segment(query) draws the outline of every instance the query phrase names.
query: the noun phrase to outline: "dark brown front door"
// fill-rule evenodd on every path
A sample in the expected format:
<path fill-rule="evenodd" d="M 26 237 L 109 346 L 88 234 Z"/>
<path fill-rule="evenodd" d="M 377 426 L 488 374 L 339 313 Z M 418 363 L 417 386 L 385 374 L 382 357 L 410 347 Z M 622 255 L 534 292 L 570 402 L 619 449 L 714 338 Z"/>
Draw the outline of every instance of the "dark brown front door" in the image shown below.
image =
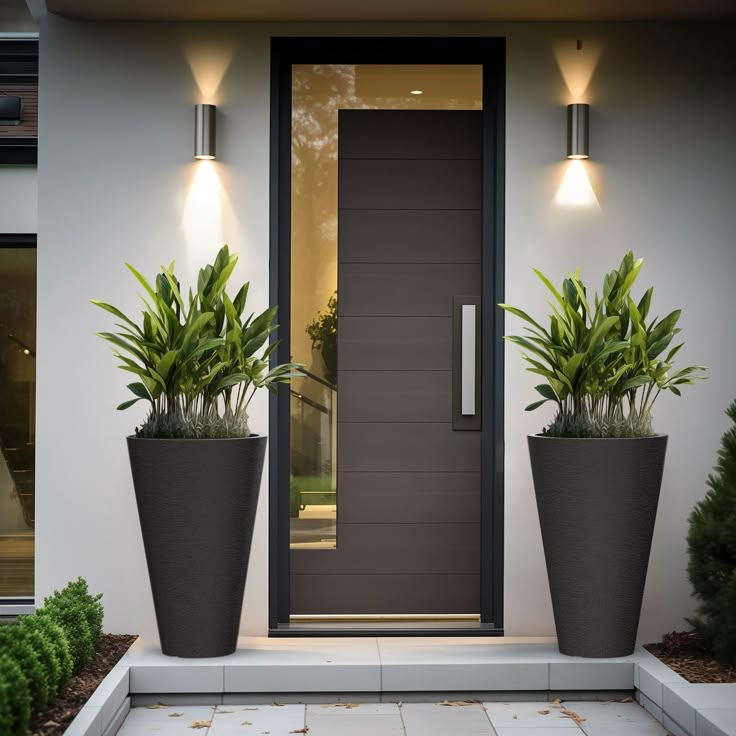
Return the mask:
<path fill-rule="evenodd" d="M 339 115 L 338 261 L 337 548 L 290 551 L 291 614 L 476 614 L 480 613 L 480 432 L 453 429 L 453 371 L 460 370 L 453 349 L 453 298 L 481 293 L 481 113 L 476 111 L 342 110 Z"/>

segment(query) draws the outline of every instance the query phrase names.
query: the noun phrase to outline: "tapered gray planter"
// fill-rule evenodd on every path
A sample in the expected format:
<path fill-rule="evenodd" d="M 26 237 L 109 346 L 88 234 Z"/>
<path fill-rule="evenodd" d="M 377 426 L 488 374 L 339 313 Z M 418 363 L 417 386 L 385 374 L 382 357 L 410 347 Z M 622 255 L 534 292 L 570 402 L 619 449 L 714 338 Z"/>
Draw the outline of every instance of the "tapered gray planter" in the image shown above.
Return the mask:
<path fill-rule="evenodd" d="M 128 437 L 128 447 L 140 521 L 162 650 L 164 654 L 182 657 L 215 657 L 232 653 L 236 648 L 242 603 L 266 444 L 266 436 L 251 436 L 244 439 L 169 440 Z"/>
<path fill-rule="evenodd" d="M 667 440 L 666 436 L 629 439 L 574 439 L 533 435 L 528 438 L 532 469 L 559 646 L 563 654 L 586 657 L 616 657 L 630 655 L 634 649 L 662 476 Z"/>

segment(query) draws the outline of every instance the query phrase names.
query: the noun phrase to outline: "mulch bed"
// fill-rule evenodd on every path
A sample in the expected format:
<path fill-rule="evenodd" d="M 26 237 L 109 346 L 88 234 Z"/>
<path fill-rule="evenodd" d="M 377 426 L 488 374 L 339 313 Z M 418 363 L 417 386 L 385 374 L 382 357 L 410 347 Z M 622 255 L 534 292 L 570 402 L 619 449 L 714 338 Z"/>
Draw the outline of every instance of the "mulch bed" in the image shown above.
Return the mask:
<path fill-rule="evenodd" d="M 61 736 L 74 718 L 104 678 L 122 657 L 136 639 L 136 635 L 126 635 L 104 634 L 100 645 L 92 661 L 77 674 L 72 679 L 64 691 L 47 711 L 38 715 L 31 724 L 28 736 Z"/>
<path fill-rule="evenodd" d="M 717 662 L 696 632 L 672 632 L 664 636 L 662 642 L 651 644 L 646 644 L 645 648 L 664 663 L 691 683 L 736 683 L 736 668 L 723 665 Z"/>

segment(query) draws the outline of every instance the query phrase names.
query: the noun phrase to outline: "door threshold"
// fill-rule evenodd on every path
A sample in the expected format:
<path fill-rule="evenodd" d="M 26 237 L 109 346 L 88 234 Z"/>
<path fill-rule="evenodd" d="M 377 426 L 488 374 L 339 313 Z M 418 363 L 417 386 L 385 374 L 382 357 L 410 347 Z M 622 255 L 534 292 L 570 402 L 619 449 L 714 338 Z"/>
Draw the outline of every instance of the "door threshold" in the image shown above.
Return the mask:
<path fill-rule="evenodd" d="M 478 624 L 481 620 L 480 614 L 418 614 L 413 614 L 294 614 L 289 617 L 289 624 L 385 624 L 389 623 L 404 624 L 429 623 L 452 624 Z"/>
<path fill-rule="evenodd" d="M 401 620 L 396 617 L 388 617 L 382 620 L 375 617 L 368 618 L 328 617 L 323 621 L 303 620 L 307 617 L 298 617 L 298 621 L 293 619 L 288 623 L 282 623 L 269 629 L 269 637 L 407 637 L 414 636 L 423 637 L 442 636 L 446 637 L 461 636 L 465 637 L 478 636 L 503 636 L 503 629 L 495 627 L 493 623 L 481 622 L 476 617 L 472 620 L 441 620 L 429 617 L 423 620 L 416 617 Z"/>

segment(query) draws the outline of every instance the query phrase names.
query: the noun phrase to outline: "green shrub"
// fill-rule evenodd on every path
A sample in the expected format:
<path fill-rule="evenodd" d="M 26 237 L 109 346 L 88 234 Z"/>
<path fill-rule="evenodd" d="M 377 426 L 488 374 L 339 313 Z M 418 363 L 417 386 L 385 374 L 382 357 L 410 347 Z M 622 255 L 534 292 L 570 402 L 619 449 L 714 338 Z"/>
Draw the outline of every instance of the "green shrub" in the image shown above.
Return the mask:
<path fill-rule="evenodd" d="M 688 573 L 695 595 L 700 601 L 696 618 L 690 622 L 711 648 L 716 658 L 725 665 L 736 665 L 736 400 L 726 409 L 726 414 L 734 423 L 722 437 L 717 463 L 707 482 L 709 488 L 703 500 L 697 503 L 689 518 L 688 549 L 689 556 Z"/>
<path fill-rule="evenodd" d="M 8 654 L 2 653 L 0 657 L 0 735 L 5 736 L 25 736 L 30 722 L 32 706 L 31 693 L 28 680 L 24 674 L 19 663 Z"/>
<path fill-rule="evenodd" d="M 63 629 L 50 617 L 36 614 L 19 618 L 15 626 L 37 635 L 42 642 L 40 651 L 44 653 L 48 666 L 50 690 L 52 696 L 58 694 L 67 684 L 72 676 L 73 662 L 67 637 Z"/>
<path fill-rule="evenodd" d="M 60 626 L 67 639 L 72 660 L 72 672 L 75 674 L 90 661 L 94 653 L 94 648 L 92 636 L 87 620 L 83 603 L 75 598 L 55 591 L 53 595 L 45 599 L 43 608 L 35 614 L 40 617 L 48 617 Z"/>
<path fill-rule="evenodd" d="M 34 711 L 43 710 L 48 704 L 50 695 L 49 674 L 41 656 L 34 646 L 31 632 L 15 625 L 0 627 L 0 650 L 15 660 L 20 666 L 28 681 Z"/>
<path fill-rule="evenodd" d="M 103 608 L 100 602 L 101 594 L 95 596 L 89 595 L 87 582 L 80 577 L 75 581 L 71 582 L 60 591 L 56 591 L 44 600 L 44 606 L 35 613 L 38 617 L 51 619 L 63 629 L 72 659 L 72 671 L 76 673 L 91 660 L 102 636 Z"/>
<path fill-rule="evenodd" d="M 84 616 L 88 624 L 94 649 L 98 647 L 102 637 L 102 629 L 104 614 L 104 610 L 100 600 L 103 594 L 98 594 L 94 597 L 89 593 L 87 583 L 83 578 L 79 577 L 76 581 L 71 582 L 62 590 L 61 595 L 70 600 L 76 601 L 80 604 L 84 612 Z"/>
<path fill-rule="evenodd" d="M 60 591 L 56 591 L 34 615 L 22 616 L 14 623 L 0 628 L 0 736 L 25 735 L 33 712 L 41 711 L 48 706 L 50 699 L 66 687 L 73 673 L 79 671 L 92 657 L 102 635 L 103 608 L 100 602 L 101 595 L 93 596 L 89 594 L 87 584 L 81 577 Z"/>

